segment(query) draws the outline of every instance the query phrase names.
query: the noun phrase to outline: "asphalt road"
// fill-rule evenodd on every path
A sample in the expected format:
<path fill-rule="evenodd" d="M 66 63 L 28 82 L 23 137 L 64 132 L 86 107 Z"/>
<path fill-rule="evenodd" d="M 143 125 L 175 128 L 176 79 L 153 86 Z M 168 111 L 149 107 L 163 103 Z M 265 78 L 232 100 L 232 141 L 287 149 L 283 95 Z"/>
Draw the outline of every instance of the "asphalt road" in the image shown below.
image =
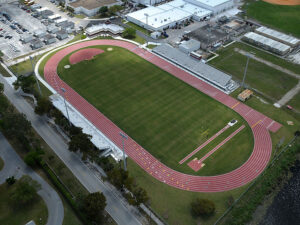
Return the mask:
<path fill-rule="evenodd" d="M 64 215 L 64 210 L 62 202 L 59 196 L 53 188 L 36 173 L 29 167 L 23 161 L 14 150 L 3 135 L 0 132 L 0 147 L 1 145 L 0 154 L 1 158 L 3 159 L 5 164 L 3 170 L 0 171 L 0 184 L 4 183 L 7 177 L 14 176 L 18 179 L 24 175 L 29 175 L 32 179 L 37 181 L 41 185 L 41 189 L 37 192 L 42 198 L 46 204 L 48 209 L 48 214 L 47 225 L 60 225 L 63 223 Z"/>
<path fill-rule="evenodd" d="M 118 196 L 93 173 L 81 160 L 76 154 L 69 151 L 67 145 L 64 141 L 47 123 L 46 119 L 42 117 L 35 114 L 33 109 L 21 96 L 17 95 L 10 85 L 6 81 L 0 74 L 0 82 L 4 83 L 5 87 L 4 93 L 10 101 L 17 109 L 20 112 L 24 113 L 29 121 L 31 121 L 33 127 L 45 141 L 60 158 L 65 164 L 85 187 L 90 193 L 100 191 L 105 195 L 107 202 L 106 210 L 116 222 L 120 225 L 140 225 L 141 223 L 138 218 L 139 217 L 133 207 L 129 206 L 122 201 Z"/>

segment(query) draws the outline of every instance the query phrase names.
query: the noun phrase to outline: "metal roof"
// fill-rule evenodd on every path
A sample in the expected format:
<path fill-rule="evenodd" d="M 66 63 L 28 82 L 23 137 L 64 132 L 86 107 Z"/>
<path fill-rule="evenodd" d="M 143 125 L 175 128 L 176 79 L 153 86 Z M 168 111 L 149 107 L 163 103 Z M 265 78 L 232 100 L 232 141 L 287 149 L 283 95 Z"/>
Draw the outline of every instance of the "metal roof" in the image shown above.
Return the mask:
<path fill-rule="evenodd" d="M 227 86 L 230 82 L 232 77 L 231 76 L 208 65 L 199 61 L 195 61 L 195 60 L 190 58 L 190 57 L 179 50 L 167 44 L 163 44 L 159 46 L 158 46 L 153 49 L 154 52 L 170 60 L 175 63 L 192 72 L 202 78 L 226 90 Z"/>
<path fill-rule="evenodd" d="M 290 46 L 287 45 L 280 42 L 274 40 L 253 32 L 250 32 L 244 35 L 244 36 L 249 39 L 261 44 L 277 50 L 281 52 L 284 52 L 290 50 Z"/>
<path fill-rule="evenodd" d="M 262 27 L 264 26 L 258 28 L 255 30 L 261 33 L 275 38 L 283 42 L 288 43 L 292 45 L 297 45 L 300 41 L 300 40 L 292 36 L 284 34 L 284 33 L 265 27 Z"/>

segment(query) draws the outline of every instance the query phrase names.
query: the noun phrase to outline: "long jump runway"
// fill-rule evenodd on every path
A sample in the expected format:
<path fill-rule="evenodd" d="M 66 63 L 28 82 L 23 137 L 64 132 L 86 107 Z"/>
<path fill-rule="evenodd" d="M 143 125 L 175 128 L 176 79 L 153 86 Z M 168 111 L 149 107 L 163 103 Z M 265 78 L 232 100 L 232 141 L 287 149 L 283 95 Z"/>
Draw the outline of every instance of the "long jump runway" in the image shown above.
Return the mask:
<path fill-rule="evenodd" d="M 129 137 L 125 144 L 125 148 L 126 154 L 130 157 L 149 174 L 160 181 L 176 188 L 196 192 L 218 192 L 231 190 L 242 186 L 253 180 L 264 170 L 268 163 L 272 152 L 272 144 L 269 131 L 276 132 L 281 126 L 280 124 L 249 107 L 243 104 L 219 90 L 159 57 L 128 42 L 116 40 L 94 40 L 75 44 L 61 50 L 55 54 L 49 59 L 44 68 L 44 75 L 47 82 L 59 93 L 61 93 L 60 88 L 62 87 L 66 89 L 66 95 L 68 102 L 72 105 L 95 126 L 120 148 L 122 144 L 119 132 L 124 132 L 58 77 L 57 71 L 57 67 L 59 63 L 64 57 L 72 52 L 82 48 L 98 45 L 109 45 L 123 47 L 145 59 L 211 97 L 225 105 L 231 108 L 242 116 L 248 123 L 253 133 L 254 139 L 254 147 L 251 155 L 247 161 L 240 167 L 228 173 L 215 176 L 197 176 L 185 174 L 172 169 L 160 162 L 141 146 Z"/>

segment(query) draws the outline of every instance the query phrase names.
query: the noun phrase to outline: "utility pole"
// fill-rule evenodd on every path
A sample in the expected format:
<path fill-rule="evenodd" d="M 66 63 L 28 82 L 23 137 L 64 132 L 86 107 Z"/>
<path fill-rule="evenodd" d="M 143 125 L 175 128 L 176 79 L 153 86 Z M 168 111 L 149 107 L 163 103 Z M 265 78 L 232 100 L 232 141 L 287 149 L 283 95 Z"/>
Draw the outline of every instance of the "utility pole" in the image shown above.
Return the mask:
<path fill-rule="evenodd" d="M 35 72 L 35 67 L 34 69 L 35 64 L 34 64 L 32 56 L 29 56 L 31 62 L 33 73 L 34 76 L 37 84 L 37 86 L 39 90 L 41 96 L 42 96 L 42 92 L 37 78 Z"/>
<path fill-rule="evenodd" d="M 71 124 L 68 110 L 66 102 L 65 97 L 66 90 L 63 88 L 61 88 L 62 93 L 63 91 L 63 96 L 62 94 L 64 101 L 65 107 L 67 115 L 67 116 L 69 122 L 70 127 L 71 125 Z"/>
<path fill-rule="evenodd" d="M 246 77 L 248 66 L 250 56 L 247 52 L 247 56 L 246 54 L 247 58 L 246 67 L 245 67 L 243 79 L 242 83 L 242 87 L 243 89 L 244 85 Z"/>
<path fill-rule="evenodd" d="M 124 133 L 120 132 L 119 135 L 121 136 L 122 140 L 122 144 L 123 156 L 124 166 L 124 170 L 127 171 L 126 160 L 124 148 L 125 148 L 125 139 L 129 139 L 128 138 Z"/>

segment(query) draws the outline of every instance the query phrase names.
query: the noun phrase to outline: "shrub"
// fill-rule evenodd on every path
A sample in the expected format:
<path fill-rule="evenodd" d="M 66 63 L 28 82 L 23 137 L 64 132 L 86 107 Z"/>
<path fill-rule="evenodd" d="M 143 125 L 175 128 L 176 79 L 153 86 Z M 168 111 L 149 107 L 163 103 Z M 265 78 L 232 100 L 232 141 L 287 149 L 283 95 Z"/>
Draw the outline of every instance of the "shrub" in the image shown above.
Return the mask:
<path fill-rule="evenodd" d="M 205 216 L 213 214 L 215 210 L 215 206 L 214 202 L 211 201 L 207 199 L 202 199 L 196 198 L 191 204 L 191 206 L 192 214 L 196 216 Z"/>

